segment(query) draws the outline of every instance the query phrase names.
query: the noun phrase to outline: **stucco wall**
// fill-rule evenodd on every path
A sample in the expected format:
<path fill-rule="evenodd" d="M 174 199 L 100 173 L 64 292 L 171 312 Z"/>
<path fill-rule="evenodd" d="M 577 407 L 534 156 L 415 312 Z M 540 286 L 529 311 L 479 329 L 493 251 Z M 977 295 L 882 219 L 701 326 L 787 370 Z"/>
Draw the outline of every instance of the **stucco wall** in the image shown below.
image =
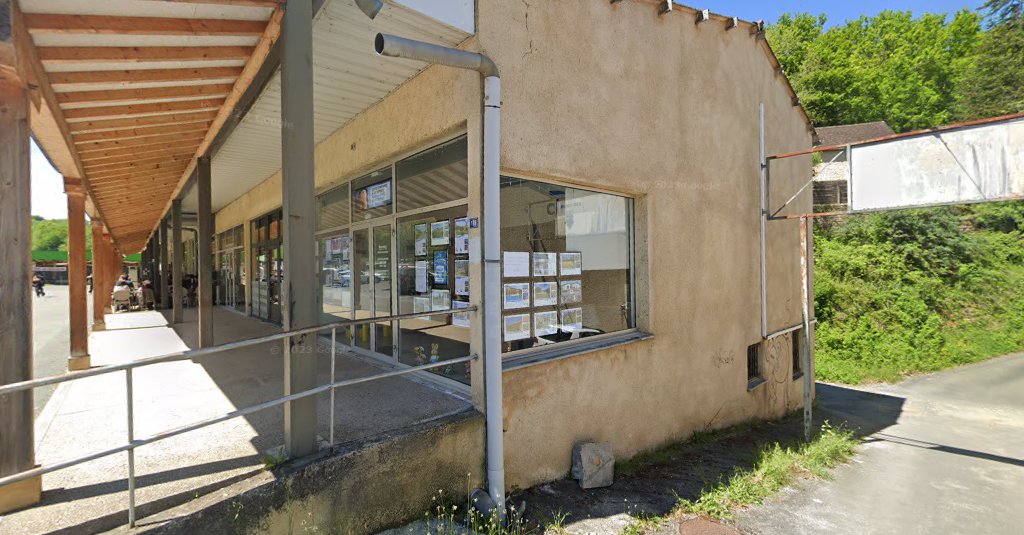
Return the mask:
<path fill-rule="evenodd" d="M 604 188 L 640 198 L 638 256 L 648 258 L 637 278 L 641 328 L 656 335 L 652 340 L 505 372 L 506 483 L 521 487 L 564 476 L 569 469 L 571 447 L 580 440 L 612 441 L 617 456 L 627 456 L 700 431 L 749 419 L 777 416 L 800 405 L 800 382 L 791 380 L 789 336 L 774 340 L 765 351 L 766 384 L 747 393 L 745 347 L 760 340 L 758 217 L 758 102 L 766 102 L 768 154 L 809 148 L 811 136 L 764 50 L 746 26 L 726 31 L 722 21 L 695 24 L 692 12 L 681 10 L 658 17 L 655 2 L 627 1 L 612 5 L 605 1 L 516 2 L 480 0 L 478 34 L 481 45 L 501 68 L 503 79 L 502 167 L 518 174 Z M 800 321 L 799 236 L 797 222 L 770 222 L 768 235 L 769 329 L 785 328 Z M 807 158 L 772 165 L 773 193 L 780 204 L 811 176 Z M 809 196 L 802 197 L 798 205 L 809 209 Z"/>
<path fill-rule="evenodd" d="M 610 440 L 619 458 L 688 436 L 695 431 L 778 415 L 801 405 L 801 384 L 790 377 L 790 336 L 780 337 L 767 344 L 764 361 L 766 384 L 747 392 L 745 350 L 761 339 L 758 231 L 758 102 L 766 103 L 768 155 L 810 147 L 810 134 L 762 46 L 745 26 L 727 31 L 719 20 L 696 25 L 691 11 L 680 9 L 659 18 L 654 1 L 561 0 L 556 2 L 478 1 L 478 37 L 463 46 L 483 50 L 495 60 L 502 72 L 502 172 L 623 193 L 636 198 L 637 326 L 655 338 L 504 373 L 506 481 L 510 488 L 562 477 L 569 470 L 571 445 L 582 440 Z M 432 66 L 319 145 L 316 151 L 316 181 L 318 192 L 464 129 L 469 133 L 470 217 L 479 215 L 480 147 L 480 82 L 477 74 Z M 769 330 L 787 327 L 800 322 L 799 234 L 796 221 L 768 223 Z M 218 232 L 280 206 L 280 177 L 278 173 L 217 213 Z M 809 157 L 772 163 L 772 204 L 779 205 L 811 177 Z M 472 296 L 481 296 L 479 257 L 471 258 Z M 482 399 L 481 366 L 473 365 L 473 391 L 478 404 Z M 809 190 L 786 213 L 810 208 Z M 480 325 L 474 321 L 472 351 L 479 351 Z"/>

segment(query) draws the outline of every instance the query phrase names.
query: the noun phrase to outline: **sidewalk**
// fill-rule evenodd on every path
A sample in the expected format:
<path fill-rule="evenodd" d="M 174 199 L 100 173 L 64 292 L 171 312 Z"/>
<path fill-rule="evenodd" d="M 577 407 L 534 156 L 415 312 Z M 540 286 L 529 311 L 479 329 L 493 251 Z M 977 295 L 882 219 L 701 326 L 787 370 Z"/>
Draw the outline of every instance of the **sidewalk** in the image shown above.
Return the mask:
<path fill-rule="evenodd" d="M 238 418 L 142 447 L 135 452 L 138 519 L 217 490 L 262 471 L 261 452 L 283 444 L 283 408 L 277 407 L 242 418 Z M 148 366 L 134 371 L 135 437 L 140 438 L 281 396 L 283 391 L 280 343 L 268 343 L 201 359 Z M 127 454 L 121 453 L 45 475 L 43 499 L 39 505 L 0 518 L 0 534 L 53 533 L 89 533 L 114 528 L 127 522 Z M 43 465 L 118 446 L 127 440 L 125 374 L 121 372 L 61 384 L 36 422 L 37 462 Z M 404 378 L 393 378 L 341 389 L 336 392 L 336 441 L 343 442 L 364 438 L 465 409 L 471 403 L 461 398 Z M 196 339 L 195 309 L 186 309 L 185 322 L 172 328 L 160 312 L 135 312 L 106 316 L 107 330 L 90 334 L 90 350 L 94 367 L 189 349 Z M 217 307 L 214 318 L 216 344 L 280 332 L 278 327 Z M 336 377 L 342 379 L 379 373 L 380 369 L 362 359 L 338 353 Z M 317 396 L 321 437 L 328 437 L 329 396 Z M 319 359 L 320 382 L 329 380 L 329 352 Z"/>

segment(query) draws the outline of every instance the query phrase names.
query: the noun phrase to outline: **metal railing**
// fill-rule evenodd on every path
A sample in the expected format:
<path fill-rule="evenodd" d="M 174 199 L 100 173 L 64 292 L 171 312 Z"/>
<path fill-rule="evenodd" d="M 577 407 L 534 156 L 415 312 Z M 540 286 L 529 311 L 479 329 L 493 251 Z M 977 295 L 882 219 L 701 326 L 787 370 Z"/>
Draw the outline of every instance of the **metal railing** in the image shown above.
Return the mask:
<path fill-rule="evenodd" d="M 104 366 L 43 378 L 12 383 L 0 386 L 0 396 L 90 377 L 125 371 L 127 408 L 127 443 L 115 447 L 9 475 L 0 478 L 0 487 L 73 466 L 127 451 L 128 477 L 128 502 L 129 524 L 133 528 L 136 522 L 134 449 L 229 420 L 247 415 L 300 399 L 326 392 L 330 394 L 330 410 L 329 443 L 334 444 L 334 432 L 335 392 L 337 388 L 405 375 L 476 360 L 476 354 L 388 371 L 377 374 L 339 381 L 335 378 L 337 329 L 351 326 L 436 316 L 446 316 L 477 311 L 476 305 L 466 308 L 393 315 L 340 321 L 202 348 L 140 359 L 125 363 Z M 318 334 L 331 330 L 330 382 L 302 392 L 284 396 L 158 433 L 142 439 L 136 439 L 134 433 L 133 370 L 144 366 L 202 358 L 224 352 L 310 334 Z"/>

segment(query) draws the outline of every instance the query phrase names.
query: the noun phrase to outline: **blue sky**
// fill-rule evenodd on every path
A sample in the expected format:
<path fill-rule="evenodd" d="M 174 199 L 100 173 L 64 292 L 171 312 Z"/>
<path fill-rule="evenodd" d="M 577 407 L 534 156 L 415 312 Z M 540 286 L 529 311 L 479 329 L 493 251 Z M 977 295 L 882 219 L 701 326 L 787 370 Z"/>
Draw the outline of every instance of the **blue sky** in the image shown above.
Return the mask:
<path fill-rule="evenodd" d="M 779 0 L 770 1 L 760 0 L 704 0 L 704 5 L 697 5 L 694 0 L 682 0 L 681 3 L 697 8 L 709 9 L 713 12 L 752 21 L 762 19 L 768 22 L 774 22 L 782 13 L 808 12 L 816 15 L 822 13 L 828 14 L 828 25 L 841 24 L 847 20 L 858 18 L 863 15 L 873 15 L 887 9 L 912 11 L 915 16 L 925 13 L 950 13 L 965 8 L 973 10 L 982 4 L 985 0 L 875 0 L 841 1 Z"/>

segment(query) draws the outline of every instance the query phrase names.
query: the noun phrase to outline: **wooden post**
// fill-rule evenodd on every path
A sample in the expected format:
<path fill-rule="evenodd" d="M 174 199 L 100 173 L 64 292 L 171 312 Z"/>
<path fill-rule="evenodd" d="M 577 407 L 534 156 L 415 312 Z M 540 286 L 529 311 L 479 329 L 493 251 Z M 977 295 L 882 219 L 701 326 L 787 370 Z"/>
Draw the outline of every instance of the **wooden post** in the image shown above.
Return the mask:
<path fill-rule="evenodd" d="M 181 199 L 173 199 L 172 204 L 172 217 L 171 244 L 173 248 L 173 257 L 171 269 L 172 291 L 171 290 L 172 323 L 183 323 L 183 298 L 184 294 L 182 273 L 184 258 L 181 231 Z"/>
<path fill-rule="evenodd" d="M 211 243 L 213 232 L 213 218 L 211 202 L 211 172 L 210 159 L 204 156 L 199 158 L 197 166 L 198 230 L 197 234 L 198 304 L 198 333 L 199 347 L 208 347 L 213 345 L 213 286 L 212 279 L 213 273 Z"/>
<path fill-rule="evenodd" d="M 106 255 L 103 237 L 103 228 L 102 221 L 96 217 L 91 220 L 91 227 L 93 244 L 92 265 L 93 289 L 93 324 L 92 329 L 95 331 L 104 329 L 104 313 L 103 286 L 105 285 L 104 278 L 104 270 L 106 263 Z"/>
<path fill-rule="evenodd" d="M 68 360 L 68 371 L 87 369 L 91 365 L 88 347 L 88 322 L 85 237 L 85 192 L 79 179 L 64 178 L 68 207 L 68 270 L 69 292 L 69 320 L 70 354 Z"/>
<path fill-rule="evenodd" d="M 319 320 L 316 306 L 315 285 L 310 282 L 316 279 L 314 239 L 314 163 L 312 46 L 312 0 L 290 0 L 284 6 L 285 12 L 282 25 L 281 90 L 283 237 L 283 251 L 285 271 L 281 297 L 284 327 L 288 330 L 312 326 Z M 293 337 L 284 341 L 284 395 L 294 394 L 316 387 L 316 334 Z M 317 414 L 315 397 L 307 397 L 285 404 L 285 449 L 292 458 L 312 454 L 316 449 Z"/>
<path fill-rule="evenodd" d="M 0 72 L 0 241 L 4 248 L 4 267 L 0 271 L 0 385 L 32 379 L 33 370 L 31 231 L 29 98 L 27 91 L 20 83 L 3 77 Z M 32 390 L 0 396 L 0 477 L 35 468 L 34 445 L 33 395 Z M 41 477 L 36 477 L 0 488 L 0 514 L 38 502 L 41 495 Z M 8 9 L 0 0 L 0 11 Z"/>

